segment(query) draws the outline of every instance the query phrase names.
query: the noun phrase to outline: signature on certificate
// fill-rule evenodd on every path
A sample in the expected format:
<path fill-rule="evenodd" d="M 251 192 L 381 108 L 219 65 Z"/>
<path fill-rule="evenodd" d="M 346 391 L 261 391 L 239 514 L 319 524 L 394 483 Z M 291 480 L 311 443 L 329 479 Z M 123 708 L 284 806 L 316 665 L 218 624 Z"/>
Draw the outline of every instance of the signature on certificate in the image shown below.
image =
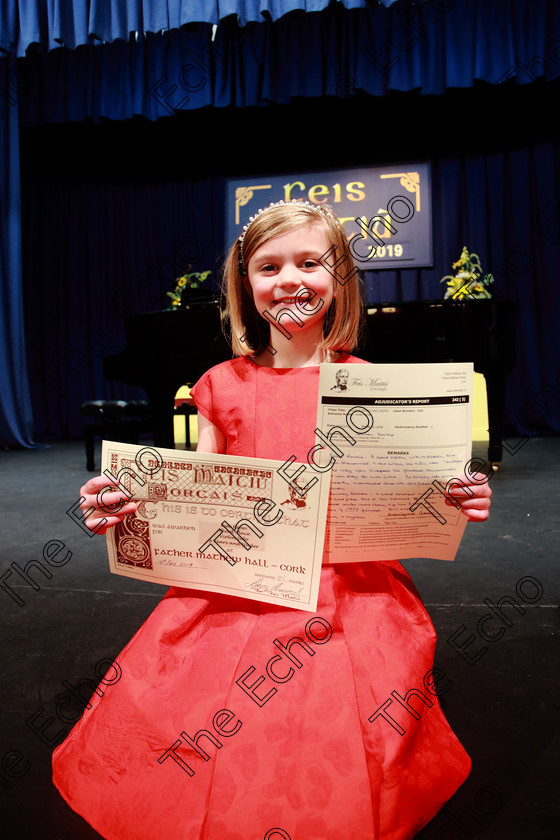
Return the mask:
<path fill-rule="evenodd" d="M 265 578 L 261 577 L 257 577 L 253 582 L 246 583 L 246 587 L 252 590 L 267 594 L 275 595 L 290 598 L 300 598 L 305 586 L 301 585 L 299 589 L 290 587 L 281 582 L 275 583 L 267 583 Z"/>

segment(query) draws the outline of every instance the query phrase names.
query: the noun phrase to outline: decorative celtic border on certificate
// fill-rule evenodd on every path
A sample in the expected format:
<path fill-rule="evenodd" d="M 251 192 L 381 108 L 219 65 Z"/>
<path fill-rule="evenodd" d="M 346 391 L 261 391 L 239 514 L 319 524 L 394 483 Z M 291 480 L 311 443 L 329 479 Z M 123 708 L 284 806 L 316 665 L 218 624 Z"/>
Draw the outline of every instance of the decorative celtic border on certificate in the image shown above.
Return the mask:
<path fill-rule="evenodd" d="M 153 570 L 150 539 L 149 523 L 139 518 L 133 513 L 126 515 L 124 520 L 115 526 L 116 547 L 117 557 L 116 561 L 118 566 L 140 568 Z"/>

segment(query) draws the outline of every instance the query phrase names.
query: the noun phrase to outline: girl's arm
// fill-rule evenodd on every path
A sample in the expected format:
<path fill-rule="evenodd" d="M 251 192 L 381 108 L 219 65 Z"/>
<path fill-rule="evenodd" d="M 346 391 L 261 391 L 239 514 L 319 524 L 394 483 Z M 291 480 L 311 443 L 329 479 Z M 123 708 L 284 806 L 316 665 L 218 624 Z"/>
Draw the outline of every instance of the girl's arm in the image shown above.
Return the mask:
<path fill-rule="evenodd" d="M 226 454 L 226 440 L 225 436 L 221 430 L 199 412 L 198 415 L 198 439 L 197 452 L 202 452 L 218 454 Z"/>
<path fill-rule="evenodd" d="M 107 530 L 123 520 L 125 516 L 137 509 L 137 503 L 128 501 L 128 496 L 122 491 L 117 489 L 113 492 L 99 492 L 104 488 L 111 486 L 106 476 L 98 476 L 91 479 L 81 488 L 80 493 L 83 500 L 80 506 L 83 513 L 90 513 L 84 521 L 88 529 L 98 534 L 105 534 Z M 220 429 L 199 413 L 198 417 L 199 437 L 197 451 L 218 454 L 225 454 L 226 448 L 226 438 Z M 99 526 L 103 521 L 103 527 Z"/>

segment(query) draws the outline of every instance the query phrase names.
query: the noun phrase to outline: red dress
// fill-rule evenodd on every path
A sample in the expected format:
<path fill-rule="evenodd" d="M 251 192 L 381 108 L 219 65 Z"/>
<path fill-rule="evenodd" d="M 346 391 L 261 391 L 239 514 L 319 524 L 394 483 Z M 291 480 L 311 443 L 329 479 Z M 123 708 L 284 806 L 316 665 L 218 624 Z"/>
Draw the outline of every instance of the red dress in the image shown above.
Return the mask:
<path fill-rule="evenodd" d="M 468 775 L 471 762 L 443 716 L 430 678 L 436 633 L 410 577 L 398 561 L 326 566 L 322 571 L 317 614 L 221 595 L 172 587 L 116 660 L 123 676 L 98 696 L 53 755 L 54 783 L 68 803 L 108 840 L 366 840 L 402 840 L 413 837 L 434 816 Z M 314 443 L 319 368 L 275 369 L 260 367 L 245 357 L 213 367 L 192 390 L 198 410 L 226 433 L 228 453 L 287 460 L 292 454 L 302 461 Z M 360 362 L 352 356 L 342 355 L 343 365 Z"/>

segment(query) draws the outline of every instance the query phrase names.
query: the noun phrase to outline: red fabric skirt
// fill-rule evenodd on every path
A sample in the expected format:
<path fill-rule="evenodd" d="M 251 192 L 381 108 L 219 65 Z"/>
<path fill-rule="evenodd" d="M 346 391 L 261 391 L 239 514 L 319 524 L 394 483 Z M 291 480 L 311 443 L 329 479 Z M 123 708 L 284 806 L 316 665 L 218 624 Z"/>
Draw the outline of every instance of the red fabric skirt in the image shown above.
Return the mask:
<path fill-rule="evenodd" d="M 434 816 L 468 775 L 471 762 L 442 714 L 429 672 L 433 666 L 435 631 L 411 579 L 399 563 L 373 563 L 323 567 L 317 613 L 294 610 L 226 596 L 171 588 L 116 660 L 123 674 L 118 681 L 104 686 L 53 756 L 53 781 L 66 801 L 107 840 L 279 840 L 401 840 L 412 837 Z"/>

